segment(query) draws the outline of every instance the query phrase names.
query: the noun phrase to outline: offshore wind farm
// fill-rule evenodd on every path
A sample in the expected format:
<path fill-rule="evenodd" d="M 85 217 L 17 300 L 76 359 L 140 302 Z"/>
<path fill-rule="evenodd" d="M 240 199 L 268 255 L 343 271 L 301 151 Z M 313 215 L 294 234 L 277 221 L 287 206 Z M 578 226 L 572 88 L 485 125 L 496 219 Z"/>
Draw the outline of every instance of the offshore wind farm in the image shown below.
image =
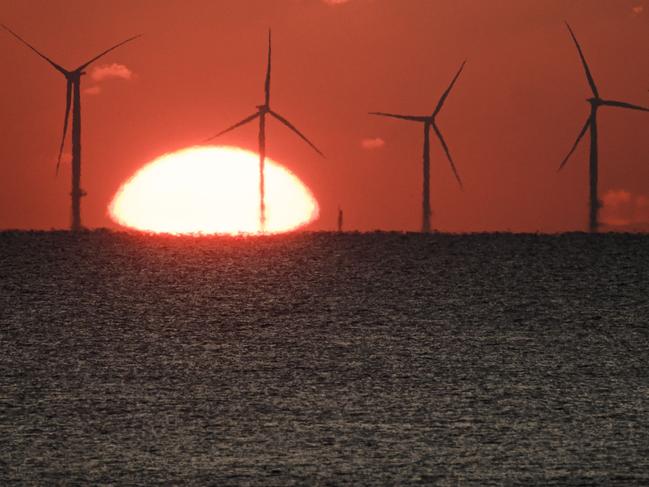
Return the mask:
<path fill-rule="evenodd" d="M 649 40 L 644 4 L 600 1 L 488 2 L 362 0 L 99 2 L 30 0 L 3 5 L 0 54 L 3 60 L 0 172 L 0 485 L 587 485 L 649 485 L 649 326 L 649 176 L 646 104 L 649 73 L 642 48 Z M 584 72 L 589 90 L 589 115 L 575 142 L 574 123 L 583 111 Z M 72 71 L 62 68 L 93 53 L 100 53 Z M 603 93 L 624 93 L 626 102 L 604 98 Z M 106 38 L 127 39 L 103 51 Z M 256 106 L 255 113 L 240 119 L 243 106 Z M 65 103 L 59 75 L 66 77 Z M 253 98 L 263 84 L 263 100 Z"/>

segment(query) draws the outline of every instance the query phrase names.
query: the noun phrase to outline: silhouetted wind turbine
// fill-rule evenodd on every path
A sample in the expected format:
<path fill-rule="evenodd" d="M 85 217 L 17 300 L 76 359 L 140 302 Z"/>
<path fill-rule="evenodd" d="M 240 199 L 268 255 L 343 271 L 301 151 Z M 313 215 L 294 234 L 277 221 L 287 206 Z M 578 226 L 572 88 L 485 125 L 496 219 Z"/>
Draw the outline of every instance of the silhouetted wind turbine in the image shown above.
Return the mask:
<path fill-rule="evenodd" d="M 82 228 L 81 223 L 81 197 L 87 194 L 80 188 L 81 162 L 81 122 L 80 89 L 81 76 L 86 74 L 83 70 L 92 63 L 118 47 L 141 36 L 140 34 L 125 40 L 102 52 L 72 71 L 68 71 L 40 52 L 21 37 L 5 25 L 0 24 L 6 30 L 47 62 L 58 71 L 67 79 L 66 102 L 63 131 L 56 169 L 57 175 L 59 169 L 66 136 L 70 111 L 72 108 L 72 153 L 71 230 L 78 231 Z"/>
<path fill-rule="evenodd" d="M 266 147 L 265 124 L 265 120 L 266 114 L 271 115 L 294 132 L 309 145 L 320 155 L 324 157 L 323 153 L 292 124 L 286 119 L 270 108 L 271 55 L 271 32 L 269 28 L 268 39 L 268 53 L 267 68 L 265 82 L 265 99 L 264 104 L 257 106 L 257 112 L 226 129 L 207 139 L 206 141 L 211 140 L 259 118 L 259 160 L 260 184 L 259 188 L 260 194 L 260 225 L 262 233 L 265 229 L 266 220 L 265 209 L 265 181 L 264 172 Z"/>
<path fill-rule="evenodd" d="M 441 96 L 435 109 L 431 115 L 418 116 L 416 115 L 402 115 L 380 112 L 370 112 L 371 115 L 375 115 L 395 118 L 403 120 L 423 123 L 424 127 L 423 162 L 423 173 L 422 232 L 427 233 L 431 231 L 430 218 L 431 214 L 430 201 L 430 186 L 429 182 L 430 176 L 429 132 L 432 127 L 441 144 L 460 187 L 462 187 L 462 183 L 447 145 L 440 130 L 437 126 L 435 120 L 449 94 L 462 71 L 466 62 L 464 61 L 447 89 Z"/>
<path fill-rule="evenodd" d="M 566 25 L 575 44 L 582 62 L 589 85 L 593 94 L 592 98 L 587 99 L 591 106 L 590 113 L 585 123 L 574 144 L 568 154 L 559 166 L 559 171 L 563 168 L 581 140 L 590 128 L 590 162 L 589 166 L 590 180 L 590 195 L 589 232 L 597 232 L 599 225 L 598 215 L 600 204 L 598 197 L 598 142 L 597 119 L 597 111 L 600 106 L 609 106 L 644 111 L 649 111 L 649 108 L 642 107 L 624 102 L 608 100 L 601 98 L 585 58 L 582 50 L 570 26 L 566 21 Z"/>

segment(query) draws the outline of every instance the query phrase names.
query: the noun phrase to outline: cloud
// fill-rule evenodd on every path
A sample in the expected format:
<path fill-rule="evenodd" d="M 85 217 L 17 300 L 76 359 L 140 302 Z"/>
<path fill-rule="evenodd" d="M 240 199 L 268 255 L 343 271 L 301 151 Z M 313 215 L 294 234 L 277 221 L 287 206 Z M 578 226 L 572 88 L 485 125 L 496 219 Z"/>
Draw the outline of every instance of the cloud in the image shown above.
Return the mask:
<path fill-rule="evenodd" d="M 634 14 L 639 15 L 643 12 L 644 8 L 644 7 L 640 5 L 632 7 L 632 10 Z"/>
<path fill-rule="evenodd" d="M 323 2 L 329 5 L 335 6 L 337 5 L 341 5 L 349 2 L 351 0 L 323 0 Z"/>
<path fill-rule="evenodd" d="M 361 141 L 361 147 L 368 150 L 378 149 L 384 146 L 386 142 L 382 139 L 378 137 L 375 138 L 366 138 Z"/>
<path fill-rule="evenodd" d="M 90 79 L 96 82 L 94 85 L 84 89 L 84 93 L 88 95 L 99 95 L 102 91 L 100 83 L 111 79 L 132 80 L 135 76 L 133 72 L 127 67 L 121 64 L 114 63 L 112 64 L 101 65 L 94 67 L 90 74 Z"/>
<path fill-rule="evenodd" d="M 85 89 L 84 88 L 84 93 L 90 95 L 98 95 L 101 91 L 101 87 L 96 85 Z"/>
<path fill-rule="evenodd" d="M 607 191 L 602 198 L 602 222 L 608 225 L 615 226 L 626 226 L 634 224 L 645 224 L 649 223 L 649 196 L 643 195 L 635 195 L 629 191 L 621 189 Z"/>
<path fill-rule="evenodd" d="M 632 196 L 630 192 L 625 190 L 610 190 L 602 197 L 603 206 L 609 208 L 618 208 L 622 206 L 631 202 Z"/>
<path fill-rule="evenodd" d="M 93 68 L 90 76 L 95 81 L 100 82 L 109 79 L 121 79 L 128 80 L 132 79 L 133 75 L 132 71 L 127 66 L 120 64 L 115 63 L 108 65 L 103 65 Z"/>

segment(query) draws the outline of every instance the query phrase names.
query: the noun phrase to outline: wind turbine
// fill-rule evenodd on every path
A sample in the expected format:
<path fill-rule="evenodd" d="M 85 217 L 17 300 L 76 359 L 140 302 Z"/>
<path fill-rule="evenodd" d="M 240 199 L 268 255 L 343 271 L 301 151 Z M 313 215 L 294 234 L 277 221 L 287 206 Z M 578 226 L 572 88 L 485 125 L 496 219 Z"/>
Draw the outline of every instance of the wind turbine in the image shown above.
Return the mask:
<path fill-rule="evenodd" d="M 429 134 L 432 127 L 443 148 L 455 177 L 462 189 L 462 182 L 458 173 L 450 152 L 441 132 L 436 123 L 436 118 L 464 67 L 466 61 L 464 61 L 447 89 L 441 96 L 435 109 L 431 115 L 418 116 L 416 115 L 402 115 L 380 112 L 370 112 L 371 115 L 375 115 L 395 118 L 408 121 L 423 123 L 424 131 L 423 156 L 422 226 L 422 232 L 427 233 L 431 232 L 430 215 L 431 217 L 430 198 L 430 151 Z"/>
<path fill-rule="evenodd" d="M 270 108 L 271 55 L 271 32 L 269 28 L 268 37 L 268 51 L 267 68 L 265 82 L 265 99 L 263 105 L 257 105 L 257 112 L 226 129 L 207 139 L 206 142 L 231 131 L 252 121 L 259 117 L 259 133 L 258 137 L 259 151 L 259 166 L 260 180 L 259 184 L 260 200 L 260 227 L 262 232 L 264 232 L 266 223 L 265 204 L 265 181 L 264 172 L 266 149 L 266 136 L 265 131 L 266 115 L 270 115 L 275 118 L 294 132 L 309 145 L 320 155 L 324 158 L 324 154 L 304 135 L 292 124 L 285 118 Z"/>
<path fill-rule="evenodd" d="M 579 53 L 593 97 L 587 99 L 591 106 L 590 113 L 574 144 L 568 154 L 561 163 L 558 170 L 559 171 L 563 168 L 581 140 L 589 129 L 590 131 L 590 162 L 589 166 L 590 188 L 589 231 L 593 233 L 598 231 L 599 224 L 598 215 L 600 204 L 598 197 L 598 144 L 597 113 L 600 106 L 607 106 L 644 111 L 649 111 L 649 108 L 642 107 L 624 102 L 602 99 L 599 93 L 582 50 L 570 26 L 566 21 L 566 25 Z"/>
<path fill-rule="evenodd" d="M 92 63 L 118 47 L 141 36 L 141 34 L 127 39 L 100 53 L 75 69 L 70 71 L 65 69 L 40 52 L 21 37 L 4 24 L 0 24 L 6 30 L 21 42 L 50 64 L 55 69 L 65 76 L 67 81 L 66 102 L 63 131 L 56 169 L 57 175 L 59 169 L 66 136 L 70 111 L 72 108 L 72 171 L 71 212 L 71 230 L 75 232 L 81 230 L 81 198 L 87 194 L 80 188 L 81 164 L 81 119 L 80 90 L 81 76 L 85 75 L 84 69 Z"/>

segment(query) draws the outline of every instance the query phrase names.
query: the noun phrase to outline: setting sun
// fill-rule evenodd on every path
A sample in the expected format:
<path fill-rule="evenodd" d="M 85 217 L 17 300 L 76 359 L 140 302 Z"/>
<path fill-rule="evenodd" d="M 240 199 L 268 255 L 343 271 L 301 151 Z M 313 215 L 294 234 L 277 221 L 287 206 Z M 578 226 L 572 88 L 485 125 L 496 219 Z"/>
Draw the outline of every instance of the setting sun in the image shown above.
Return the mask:
<path fill-rule="evenodd" d="M 244 234 L 277 233 L 293 230 L 314 220 L 318 215 L 318 204 L 310 191 L 293 173 L 267 157 L 265 162 L 266 206 L 266 221 L 265 232 L 261 230 L 259 216 L 259 161 L 256 153 L 232 147 L 193 147 L 162 156 L 143 167 L 121 186 L 110 205 L 109 210 L 111 218 L 121 225 L 139 230 L 159 233 L 182 234 Z"/>

